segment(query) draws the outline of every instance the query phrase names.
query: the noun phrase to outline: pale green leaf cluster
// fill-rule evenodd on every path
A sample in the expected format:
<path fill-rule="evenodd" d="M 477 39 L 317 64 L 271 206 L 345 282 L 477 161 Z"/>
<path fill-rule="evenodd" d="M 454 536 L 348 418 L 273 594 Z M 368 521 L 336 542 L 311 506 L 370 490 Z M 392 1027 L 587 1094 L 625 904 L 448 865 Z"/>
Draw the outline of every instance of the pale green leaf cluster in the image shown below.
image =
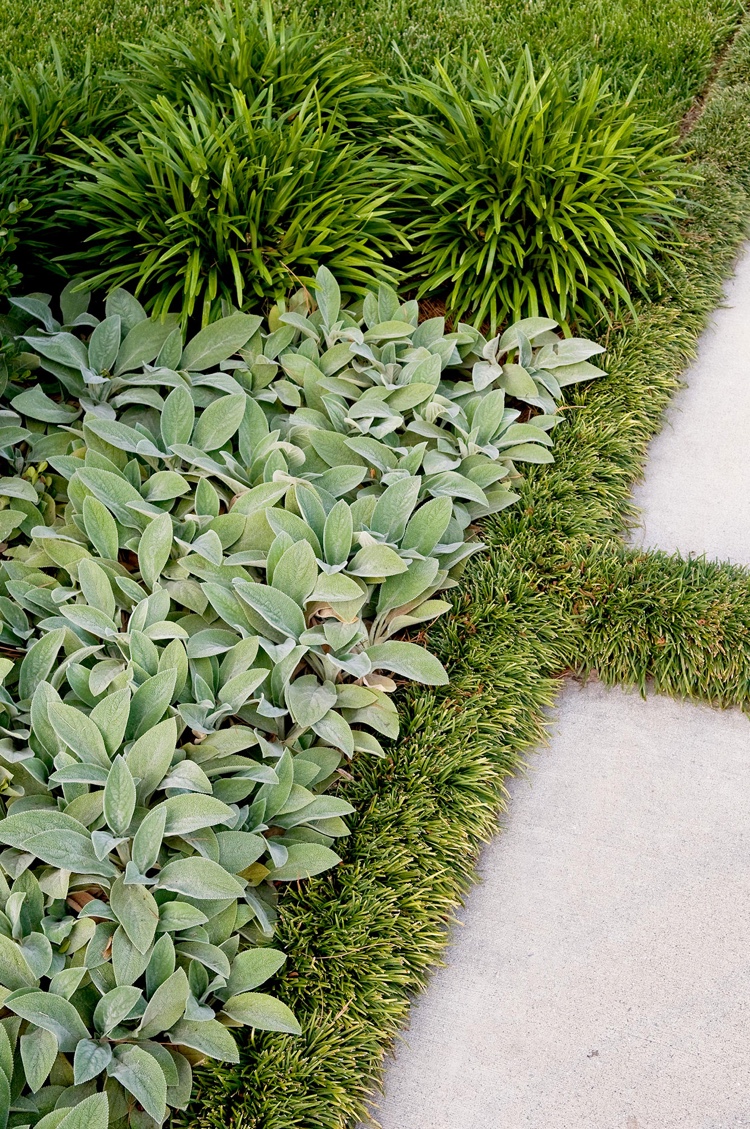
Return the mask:
<path fill-rule="evenodd" d="M 118 1126 L 162 1124 L 169 1108 L 184 1108 L 190 1094 L 191 1064 L 206 1056 L 237 1062 L 234 1028 L 245 1026 L 295 1033 L 297 1023 L 285 1004 L 257 990 L 285 959 L 268 944 L 273 934 L 278 884 L 322 873 L 340 861 L 334 849 L 353 807 L 331 791 L 342 762 L 359 752 L 383 755 L 382 741 L 398 734 L 397 677 L 442 686 L 448 677 L 435 655 L 396 634 L 440 615 L 467 557 L 479 549 L 473 522 L 514 502 L 518 462 L 547 462 L 562 386 L 600 373 L 588 360 L 602 349 L 585 341 L 559 338 L 550 319 L 526 319 L 489 341 L 467 325 L 447 334 L 442 318 L 419 322 L 418 307 L 384 286 L 348 310 L 329 270 L 317 272 L 316 305 L 301 291 L 263 318 L 232 310 L 185 342 L 175 318 L 150 319 L 135 297 L 115 289 L 94 315 L 88 295 L 72 282 L 61 295 L 59 316 L 44 295 L 13 299 L 31 381 L 7 384 L 0 440 L 7 475 L 0 482 L 5 553 L 0 569 L 0 712 L 0 1031 L 11 1049 L 6 1079 L 14 1118 L 27 1112 L 29 1125 L 90 1100 L 93 1114 Z"/>

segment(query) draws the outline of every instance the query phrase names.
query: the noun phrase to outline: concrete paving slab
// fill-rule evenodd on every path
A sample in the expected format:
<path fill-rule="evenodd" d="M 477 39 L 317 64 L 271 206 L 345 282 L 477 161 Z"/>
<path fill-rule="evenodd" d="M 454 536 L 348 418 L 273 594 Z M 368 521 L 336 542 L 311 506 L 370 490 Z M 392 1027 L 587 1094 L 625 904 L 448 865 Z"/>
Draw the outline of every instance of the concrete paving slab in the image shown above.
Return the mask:
<path fill-rule="evenodd" d="M 554 717 L 552 746 L 532 758 L 528 777 L 513 781 L 505 831 L 482 853 L 480 884 L 470 895 L 446 963 L 413 1008 L 410 1027 L 386 1073 L 385 1096 L 372 1111 L 385 1129 L 746 1129 L 750 1121 L 750 722 L 740 711 L 721 712 L 656 696 L 648 699 L 593 683 L 583 689 L 572 683 L 563 691 Z"/>
<path fill-rule="evenodd" d="M 633 544 L 685 554 L 705 554 L 709 558 L 750 565 L 750 460 L 747 456 L 750 431 L 750 246 L 739 260 L 734 278 L 727 283 L 725 306 L 716 311 L 701 338 L 697 359 L 684 375 L 687 387 L 677 394 L 666 415 L 665 427 L 650 445 L 647 479 L 634 493 L 634 501 L 642 509 L 642 524 L 633 534 Z"/>

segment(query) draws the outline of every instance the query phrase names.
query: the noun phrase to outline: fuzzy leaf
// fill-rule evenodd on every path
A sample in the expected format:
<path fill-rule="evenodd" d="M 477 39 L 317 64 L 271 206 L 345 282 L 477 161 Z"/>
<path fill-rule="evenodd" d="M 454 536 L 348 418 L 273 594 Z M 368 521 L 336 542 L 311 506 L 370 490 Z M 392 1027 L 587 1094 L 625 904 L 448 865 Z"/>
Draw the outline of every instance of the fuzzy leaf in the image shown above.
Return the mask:
<path fill-rule="evenodd" d="M 374 669 L 386 669 L 413 680 L 429 685 L 445 685 L 448 681 L 448 676 L 439 660 L 428 651 L 412 643 L 398 641 L 378 644 L 367 649 L 367 655 Z"/>
<path fill-rule="evenodd" d="M 58 1042 L 54 1033 L 41 1027 L 35 1027 L 20 1038 L 20 1052 L 27 1083 L 33 1094 L 38 1091 L 47 1079 L 58 1054 Z"/>
<path fill-rule="evenodd" d="M 239 427 L 243 417 L 245 401 L 245 393 L 239 393 L 220 397 L 205 409 L 196 423 L 192 443 L 196 447 L 202 451 L 211 452 L 224 445 L 235 433 Z"/>

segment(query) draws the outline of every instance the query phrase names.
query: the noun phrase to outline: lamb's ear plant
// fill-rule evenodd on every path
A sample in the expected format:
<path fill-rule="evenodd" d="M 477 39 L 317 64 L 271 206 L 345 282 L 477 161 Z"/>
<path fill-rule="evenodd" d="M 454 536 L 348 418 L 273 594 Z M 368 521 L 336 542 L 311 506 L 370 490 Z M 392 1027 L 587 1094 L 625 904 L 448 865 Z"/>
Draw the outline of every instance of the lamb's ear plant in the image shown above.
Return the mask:
<path fill-rule="evenodd" d="M 600 373 L 588 360 L 600 347 L 559 337 L 550 319 L 527 319 L 488 341 L 470 326 L 446 334 L 442 318 L 418 323 L 418 307 L 384 285 L 349 310 L 330 271 L 320 269 L 315 286 L 317 308 L 304 290 L 262 317 L 233 311 L 184 342 L 176 317 L 150 318 L 134 296 L 115 289 L 95 314 L 76 279 L 61 293 L 59 310 L 40 295 L 12 299 L 16 321 L 0 430 L 3 559 L 0 571 L 0 1002 L 0 1091 L 7 1094 L 13 1125 L 147 1127 L 189 1102 L 192 1065 L 204 1057 L 238 1061 L 235 1030 L 244 1026 L 295 1033 L 299 1026 L 283 1002 L 258 989 L 281 968 L 285 957 L 271 946 L 279 887 L 335 867 L 351 804 L 329 791 L 354 753 L 383 756 L 382 741 L 398 734 L 397 677 L 442 686 L 449 676 L 425 648 L 393 636 L 450 608 L 440 594 L 454 585 L 468 556 L 482 547 L 473 534 L 473 521 L 513 503 L 517 462 L 547 462 L 562 385 Z"/>
<path fill-rule="evenodd" d="M 484 55 L 450 68 L 437 63 L 432 78 L 408 74 L 404 90 L 403 129 L 395 132 L 394 141 L 402 151 L 400 211 L 414 252 L 410 276 L 419 285 L 418 295 L 442 293 L 454 318 L 470 316 L 477 326 L 489 321 L 493 327 L 511 318 L 544 314 L 567 323 L 596 320 L 625 305 L 632 306 L 631 293 L 641 292 L 664 271 L 660 262 L 675 244 L 675 219 L 683 213 L 678 197 L 692 178 L 668 131 L 640 120 L 634 105 L 635 90 L 624 100 L 617 97 L 596 66 L 582 80 L 572 69 L 550 66 L 538 75 L 527 49 L 512 72 Z"/>

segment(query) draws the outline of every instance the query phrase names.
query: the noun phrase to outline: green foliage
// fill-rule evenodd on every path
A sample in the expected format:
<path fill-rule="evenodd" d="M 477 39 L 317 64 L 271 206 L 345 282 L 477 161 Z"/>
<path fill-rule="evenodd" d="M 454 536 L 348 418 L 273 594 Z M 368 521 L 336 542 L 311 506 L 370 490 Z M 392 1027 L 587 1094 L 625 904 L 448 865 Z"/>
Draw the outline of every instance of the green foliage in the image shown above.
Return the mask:
<path fill-rule="evenodd" d="M 508 4 L 506 0 L 409 0 L 350 0 L 345 6 L 334 0 L 284 0 L 280 10 L 305 14 L 316 26 L 322 24 L 334 35 L 344 32 L 356 53 L 399 79 L 402 71 L 394 46 L 417 73 L 429 75 L 436 57 L 484 50 L 490 58 L 511 65 L 528 43 L 536 60 L 570 58 L 586 67 L 599 66 L 616 84 L 622 94 L 640 79 L 640 101 L 649 113 L 672 128 L 710 77 L 714 60 L 738 25 L 745 8 L 736 0 L 645 0 L 593 0 L 547 0 L 542 4 Z"/>
<path fill-rule="evenodd" d="M 288 292 L 290 280 L 310 281 L 319 262 L 325 259 L 347 287 L 361 289 L 374 273 L 385 279 L 396 275 L 384 262 L 403 241 L 389 217 L 392 172 L 379 154 L 375 126 L 383 130 L 392 96 L 352 59 L 341 43 L 292 25 L 274 25 L 270 8 L 252 7 L 246 16 L 229 7 L 214 9 L 207 31 L 192 28 L 130 52 L 134 70 L 118 79 L 134 108 L 115 138 L 100 137 L 82 145 L 88 158 L 72 165 L 79 176 L 77 202 L 69 218 L 91 231 L 82 258 L 95 264 L 91 285 L 134 285 L 157 314 L 178 303 L 186 319 L 198 307 L 204 325 L 219 314 L 223 298 L 237 305 Z"/>
<path fill-rule="evenodd" d="M 65 250 L 66 238 L 59 221 L 59 206 L 66 199 L 64 189 L 68 174 L 57 158 L 70 157 L 78 152 L 73 139 L 106 132 L 114 116 L 111 87 L 94 81 L 89 61 L 80 76 L 74 77 L 67 73 L 57 47 L 52 45 L 50 62 L 40 63 L 30 72 L 12 68 L 6 77 L 0 78 L 0 227 L 8 233 L 0 235 L 0 283 L 0 293 L 16 285 L 9 257 L 20 240 L 23 246 L 24 269 L 42 257 L 48 259 L 53 230 L 55 251 Z"/>
<path fill-rule="evenodd" d="M 660 303 L 638 303 L 638 320 L 607 331 L 607 377 L 573 390 L 551 466 L 530 469 L 519 489 L 522 501 L 483 524 L 490 552 L 477 555 L 454 598 L 454 610 L 429 631 L 429 646 L 450 666 L 451 684 L 443 693 L 414 689 L 401 697 L 402 738 L 386 761 L 361 761 L 345 793 L 362 816 L 346 846 L 345 863 L 329 880 L 287 892 L 280 932 L 299 976 L 283 985 L 283 997 L 316 1033 L 305 1041 L 259 1036 L 240 1066 L 199 1071 L 191 1113 L 176 1122 L 192 1129 L 236 1129 L 253 1123 L 271 1129 L 350 1129 L 365 1119 L 382 1076 L 384 1057 L 407 1021 L 410 1005 L 446 952 L 447 927 L 474 878 L 477 853 L 497 830 L 497 808 L 505 806 L 507 776 L 522 773 L 531 748 L 544 741 L 549 712 L 563 673 L 572 670 L 643 686 L 652 679 L 654 691 L 746 708 L 750 683 L 750 574 L 747 569 L 627 549 L 620 534 L 632 511 L 631 486 L 642 472 L 649 442 L 662 424 L 663 412 L 694 352 L 698 336 L 721 296 L 750 221 L 750 165 L 736 166 L 736 155 L 746 142 L 750 87 L 724 79 L 750 62 L 750 35 L 733 47 L 688 145 L 698 151 L 703 181 L 691 192 L 681 254 L 685 272 Z"/>
<path fill-rule="evenodd" d="M 397 737 L 396 677 L 442 687 L 449 679 L 440 661 L 419 645 L 392 637 L 449 609 L 438 593 L 455 585 L 467 559 L 483 546 L 471 534 L 474 521 L 515 501 L 516 462 L 547 463 L 560 387 L 602 373 L 587 361 L 602 347 L 557 336 L 549 319 L 527 319 L 489 342 L 468 326 L 446 335 L 443 318 L 418 323 L 418 307 L 384 286 L 348 311 L 332 273 L 321 267 L 315 281 L 317 309 L 303 290 L 262 318 L 236 311 L 207 325 L 185 343 L 176 317 L 149 318 L 137 299 L 122 289 L 111 291 L 98 315 L 76 279 L 61 292 L 59 315 L 46 295 L 12 299 L 18 352 L 8 351 L 7 405 L 0 420 L 0 453 L 9 474 L 0 481 L 0 533 L 6 544 L 0 579 L 0 722 L 0 995 L 23 1066 L 15 1100 L 36 1120 L 54 1109 L 97 1097 L 102 1126 L 150 1125 L 188 1104 L 192 1065 L 204 1058 L 239 1062 L 233 1027 L 300 1033 L 288 1005 L 256 989 L 280 968 L 284 956 L 271 948 L 278 886 L 330 870 L 353 806 L 328 790 L 355 752 L 385 757 L 380 741 Z"/>
<path fill-rule="evenodd" d="M 150 295 L 149 304 L 159 314 L 177 302 L 186 317 L 197 307 L 204 323 L 219 312 L 222 297 L 241 306 L 246 299 L 278 295 L 288 289 L 289 279 L 308 278 L 321 258 L 328 260 L 346 285 L 361 287 L 375 270 L 386 277 L 394 273 L 382 263 L 398 238 L 382 201 L 387 194 L 387 171 L 369 147 L 343 140 L 334 120 L 321 120 L 312 95 L 300 105 L 292 120 L 278 120 L 270 91 L 253 104 L 235 90 L 230 111 L 192 90 L 183 109 L 163 97 L 130 115 L 129 127 L 138 132 L 136 140 L 87 141 L 88 163 L 77 162 L 79 202 L 70 217 L 94 229 L 76 262 L 93 262 L 91 285 L 123 285 L 136 281 L 136 292 Z"/>
<path fill-rule="evenodd" d="M 597 67 L 579 81 L 570 70 L 548 67 L 538 78 L 527 50 L 512 74 L 481 54 L 471 68 L 464 62 L 453 79 L 439 63 L 432 79 L 414 77 L 407 90 L 406 130 L 394 139 L 404 152 L 402 212 L 415 255 L 410 276 L 419 282 L 418 296 L 446 292 L 448 308 L 457 318 L 469 313 L 477 325 L 544 313 L 564 322 L 608 316 L 609 309 L 631 304 L 630 290 L 644 290 L 649 277 L 660 271 L 656 260 L 674 243 L 674 218 L 683 212 L 675 197 L 690 179 L 667 131 L 639 121 L 632 104 L 632 92 L 624 102 L 615 97 Z"/>
<path fill-rule="evenodd" d="M 189 103 L 192 89 L 232 111 L 235 90 L 241 92 L 250 105 L 272 88 L 274 114 L 280 117 L 292 116 L 312 92 L 317 112 L 325 121 L 333 117 L 344 133 L 371 135 L 374 125 L 385 116 L 393 101 L 393 95 L 376 76 L 361 65 L 342 39 L 334 39 L 321 29 L 312 30 L 294 15 L 277 24 L 269 1 L 244 5 L 227 1 L 210 9 L 205 26 L 193 23 L 176 31 L 162 32 L 147 43 L 128 47 L 125 56 L 130 69 L 120 77 L 131 99 L 143 105 L 163 95 L 173 103 Z"/>
<path fill-rule="evenodd" d="M 22 278 L 22 274 L 11 258 L 18 245 L 17 225 L 23 214 L 30 209 L 31 205 L 27 199 L 11 200 L 7 205 L 0 206 L 0 298 L 18 287 Z"/>

